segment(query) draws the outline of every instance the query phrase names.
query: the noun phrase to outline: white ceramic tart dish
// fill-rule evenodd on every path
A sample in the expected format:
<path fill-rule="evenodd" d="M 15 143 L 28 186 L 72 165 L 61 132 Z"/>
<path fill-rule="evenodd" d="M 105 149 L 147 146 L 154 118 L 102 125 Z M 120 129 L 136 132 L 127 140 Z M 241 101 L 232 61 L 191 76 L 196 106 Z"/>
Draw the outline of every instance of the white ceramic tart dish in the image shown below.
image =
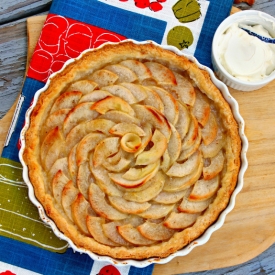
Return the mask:
<path fill-rule="evenodd" d="M 108 43 L 96 49 L 85 51 L 78 59 L 67 62 L 62 70 L 52 75 L 45 86 L 35 94 L 33 104 L 26 114 L 26 123 L 21 134 L 21 148 L 19 156 L 23 166 L 23 176 L 29 188 L 30 199 L 38 208 L 42 219 L 51 226 L 55 234 L 68 242 L 74 250 L 90 255 L 95 260 L 109 261 L 116 264 L 144 267 L 152 263 L 166 263 L 175 257 L 188 254 L 194 247 L 206 243 L 213 232 L 223 225 L 225 217 L 234 207 L 236 194 L 242 189 L 244 173 L 247 167 L 246 153 L 248 145 L 244 132 L 244 123 L 238 111 L 238 104 L 229 93 L 227 87 L 215 77 L 211 70 L 199 64 L 194 57 L 184 55 L 173 47 L 162 47 L 150 41 L 142 42 L 128 40 L 118 43 Z"/>

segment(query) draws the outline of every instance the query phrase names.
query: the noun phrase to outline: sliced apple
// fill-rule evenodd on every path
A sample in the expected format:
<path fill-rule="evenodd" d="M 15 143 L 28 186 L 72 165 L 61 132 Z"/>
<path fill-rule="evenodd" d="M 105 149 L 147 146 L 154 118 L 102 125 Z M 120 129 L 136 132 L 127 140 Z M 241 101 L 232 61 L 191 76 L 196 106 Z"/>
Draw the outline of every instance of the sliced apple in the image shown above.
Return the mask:
<path fill-rule="evenodd" d="M 69 91 L 61 94 L 55 101 L 51 109 L 50 113 L 53 113 L 61 109 L 72 109 L 79 101 L 82 96 L 83 95 L 81 91 L 75 90 L 73 91 Z"/>
<path fill-rule="evenodd" d="M 78 169 L 76 162 L 76 151 L 77 145 L 75 145 L 71 150 L 68 156 L 68 166 L 70 174 L 71 179 L 72 177 L 73 182 L 76 182 L 77 173 Z"/>
<path fill-rule="evenodd" d="M 112 220 L 121 220 L 127 218 L 127 214 L 121 212 L 116 209 L 107 203 L 105 196 L 105 194 L 96 184 L 92 183 L 91 182 L 89 189 L 89 201 L 94 211 L 100 216 L 107 219 Z"/>
<path fill-rule="evenodd" d="M 193 113 L 200 125 L 205 126 L 209 118 L 210 112 L 211 112 L 210 107 L 208 100 L 208 98 L 202 92 L 197 89 L 196 90 L 196 98 L 195 103 L 193 107 Z"/>
<path fill-rule="evenodd" d="M 97 112 L 94 110 L 92 108 L 93 103 L 87 102 L 82 102 L 84 103 L 80 103 L 73 108 L 68 114 L 64 121 L 63 127 L 63 131 L 65 136 L 69 133 L 71 129 L 80 123 L 84 121 L 86 121 L 94 119 L 98 116 L 98 112 Z"/>
<path fill-rule="evenodd" d="M 135 60 L 126 60 L 121 62 L 120 63 L 120 64 L 128 68 L 135 73 L 135 74 L 141 83 L 144 79 L 146 79 L 153 77 L 150 71 L 142 62 Z"/>
<path fill-rule="evenodd" d="M 104 68 L 105 69 L 110 71 L 116 74 L 118 77 L 117 83 L 126 82 L 133 82 L 138 79 L 137 78 L 136 74 L 131 70 L 125 66 L 119 64 L 115 64 L 113 65 L 109 65 Z"/>
<path fill-rule="evenodd" d="M 178 158 L 180 154 L 182 145 L 181 139 L 180 135 L 176 129 L 173 124 L 170 124 L 171 130 L 171 136 L 168 145 L 167 150 L 168 148 L 168 152 L 170 159 L 170 161 L 169 166 L 173 164 Z"/>
<path fill-rule="evenodd" d="M 79 142 L 83 137 L 92 132 L 102 133 L 108 136 L 109 135 L 109 131 L 115 124 L 113 121 L 105 119 L 93 119 L 95 120 L 91 120 L 83 122 L 77 125 L 73 128 L 71 130 L 68 134 L 65 141 L 66 145 L 66 152 L 69 152 L 73 146 Z"/>
<path fill-rule="evenodd" d="M 148 87 L 144 86 L 142 87 L 144 87 L 147 94 L 147 97 L 142 101 L 143 105 L 146 105 L 151 106 L 157 109 L 160 113 L 164 114 L 164 104 L 161 99 L 157 92 L 150 88 L 152 85 Z"/>
<path fill-rule="evenodd" d="M 150 70 L 152 74 L 152 78 L 160 85 L 172 85 L 176 86 L 177 84 L 177 82 L 175 76 L 171 70 L 165 66 L 159 63 L 151 61 L 149 61 L 144 63 L 146 67 Z"/>
<path fill-rule="evenodd" d="M 132 167 L 126 172 L 122 175 L 123 178 L 127 180 L 133 181 L 138 180 L 147 176 L 153 173 L 155 175 L 159 168 L 160 162 L 159 160 L 158 160 L 153 163 L 143 167 L 139 168 Z"/>
<path fill-rule="evenodd" d="M 130 190 L 125 192 L 123 196 L 123 198 L 127 200 L 136 202 L 140 202 L 140 203 L 149 201 L 157 196 L 161 191 L 164 185 L 165 179 L 163 173 L 159 171 L 156 175 L 156 176 L 149 180 L 144 186 L 148 186 L 144 189 L 134 191 L 130 189 Z"/>
<path fill-rule="evenodd" d="M 190 123 L 188 131 L 186 135 L 182 141 L 182 150 L 184 150 L 188 148 L 193 145 L 196 140 L 196 139 L 198 135 L 199 127 L 198 122 L 195 117 L 191 114 L 190 119 Z"/>
<path fill-rule="evenodd" d="M 135 98 L 130 90 L 125 87 L 121 85 L 111 85 L 113 86 L 108 86 L 102 87 L 102 90 L 104 90 L 108 92 L 112 95 L 120 98 L 127 102 L 128 104 L 132 104 L 137 103 L 137 99 Z"/>
<path fill-rule="evenodd" d="M 174 204 L 169 204 L 165 205 L 161 204 L 152 204 L 147 210 L 139 214 L 138 215 L 143 218 L 150 219 L 158 219 L 162 218 L 166 216 L 171 212 L 174 207 Z"/>
<path fill-rule="evenodd" d="M 183 198 L 187 191 L 187 189 L 185 189 L 185 190 L 173 192 L 169 192 L 163 191 L 158 194 L 158 196 L 157 196 L 153 199 L 155 203 L 156 202 L 162 204 L 170 204 L 175 203 L 179 201 Z"/>
<path fill-rule="evenodd" d="M 93 237 L 96 241 L 102 244 L 110 246 L 118 246 L 118 244 L 114 242 L 107 238 L 103 231 L 103 224 L 105 224 L 105 219 L 101 217 L 96 217 L 90 216 L 88 215 L 86 219 L 87 228 L 89 232 Z"/>
<path fill-rule="evenodd" d="M 184 229 L 193 225 L 196 221 L 199 215 L 199 214 L 180 213 L 172 212 L 169 216 L 164 222 L 164 226 L 171 229 Z"/>
<path fill-rule="evenodd" d="M 151 140 L 152 138 L 152 128 L 150 124 L 147 123 L 143 125 L 143 129 L 145 134 L 141 139 L 141 145 L 137 151 L 138 152 L 135 152 L 134 156 L 136 157 L 145 150 L 145 149 Z"/>
<path fill-rule="evenodd" d="M 140 125 L 140 120 L 126 113 L 121 111 L 113 110 L 108 112 L 103 115 L 100 116 L 101 119 L 104 119 L 112 121 L 115 123 L 123 123 L 121 122 L 129 123 L 133 123 L 139 125 Z"/>
<path fill-rule="evenodd" d="M 102 164 L 105 160 L 105 159 L 118 152 L 119 148 L 119 138 L 117 137 L 108 137 L 98 143 L 94 150 L 93 161 L 94 168 Z"/>
<path fill-rule="evenodd" d="M 62 170 L 59 170 L 55 175 L 53 178 L 51 186 L 52 191 L 54 199 L 55 199 L 57 203 L 61 206 L 61 202 L 62 194 L 63 189 L 68 182 L 69 180 L 64 174 Z"/>
<path fill-rule="evenodd" d="M 208 200 L 198 201 L 191 201 L 187 198 L 184 198 L 180 205 L 179 204 L 178 210 L 181 212 L 192 214 L 200 213 L 207 209 L 207 208 L 213 200 L 212 198 L 206 199 Z"/>
<path fill-rule="evenodd" d="M 108 131 L 112 134 L 115 135 L 122 136 L 128 133 L 132 133 L 137 135 L 140 136 L 145 136 L 145 133 L 143 129 L 137 125 L 136 124 L 124 123 L 119 123 L 115 125 Z"/>
<path fill-rule="evenodd" d="M 225 157 L 224 156 L 222 150 L 216 155 L 216 156 L 210 159 L 210 165 L 206 167 L 203 167 L 203 177 L 205 180 L 209 180 L 212 179 L 222 171 L 224 164 Z"/>
<path fill-rule="evenodd" d="M 203 161 L 202 158 L 198 166 L 193 172 L 186 176 L 178 178 L 174 177 L 173 178 L 169 177 L 167 177 L 167 179 L 165 182 L 163 189 L 163 191 L 170 192 L 174 192 L 184 190 L 191 186 L 201 177 L 203 166 Z"/>
<path fill-rule="evenodd" d="M 211 112 L 208 120 L 206 124 L 202 129 L 201 131 L 202 133 L 202 139 L 204 144 L 207 145 L 208 145 L 214 141 L 217 135 L 218 130 L 218 126 L 217 122 L 213 113 Z"/>
<path fill-rule="evenodd" d="M 175 127 L 181 138 L 182 141 L 186 135 L 188 131 L 190 122 L 190 118 L 189 111 L 187 107 L 184 103 L 178 103 L 179 109 L 179 118 L 177 123 L 175 126 Z"/>
<path fill-rule="evenodd" d="M 66 157 L 62 158 L 60 158 L 55 161 L 55 162 L 52 166 L 48 173 L 49 182 L 51 182 L 55 174 L 60 170 L 63 172 L 66 177 L 70 178 L 70 175 L 68 165 L 68 158 Z"/>
<path fill-rule="evenodd" d="M 185 104 L 190 105 L 188 106 L 193 106 L 195 102 L 196 96 L 194 88 L 191 82 L 187 77 L 175 72 L 174 71 L 174 75 L 176 80 L 177 85 L 165 85 L 165 87 L 166 89 L 175 93 L 176 93 L 176 99 Z"/>
<path fill-rule="evenodd" d="M 135 245 L 141 245 L 141 246 L 154 244 L 157 241 L 150 240 L 142 236 L 139 231 L 130 224 L 126 224 L 128 225 L 122 225 L 117 227 L 117 229 L 120 235 L 127 241 Z"/>
<path fill-rule="evenodd" d="M 195 184 L 189 197 L 189 200 L 195 201 L 202 200 L 206 200 L 213 196 L 217 191 L 220 183 L 219 176 L 216 176 L 210 180 L 206 180 L 202 179 L 203 180 L 198 180 Z"/>
<path fill-rule="evenodd" d="M 138 214 L 143 212 L 148 209 L 151 205 L 150 203 L 146 202 L 140 203 L 138 202 L 128 201 L 121 197 L 117 197 L 109 196 L 109 200 L 111 205 L 121 212 L 129 214 Z"/>
<path fill-rule="evenodd" d="M 168 240 L 173 236 L 176 231 L 172 229 L 170 229 L 164 226 L 163 223 L 153 223 L 149 221 L 147 221 L 141 225 L 137 227 L 138 231 L 146 238 L 155 241 L 163 241 Z"/>
<path fill-rule="evenodd" d="M 136 84 L 132 83 L 120 83 L 119 85 L 124 87 L 131 91 L 136 100 L 136 102 L 140 102 L 147 98 L 148 94 L 147 96 L 146 88 L 141 85 Z"/>
<path fill-rule="evenodd" d="M 177 101 L 174 98 L 170 93 L 163 89 L 155 86 L 150 86 L 150 89 L 155 91 L 160 97 L 164 105 L 164 114 L 166 118 L 167 118 L 169 122 L 175 125 L 177 123 L 179 115 L 179 109 Z"/>
<path fill-rule="evenodd" d="M 72 204 L 71 209 L 72 207 L 72 216 L 75 223 L 80 230 L 80 231 L 86 235 L 90 235 L 90 234 L 87 227 L 86 219 L 89 212 L 89 210 L 88 210 L 90 207 L 89 203 L 81 193 L 79 193 L 76 198 Z"/>
<path fill-rule="evenodd" d="M 98 84 L 95 82 L 87 79 L 85 80 L 80 80 L 75 82 L 71 84 L 67 90 L 68 91 L 79 91 L 83 93 L 84 94 L 90 93 L 91 92 L 98 87 Z"/>
<path fill-rule="evenodd" d="M 197 150 L 197 151 L 192 154 L 189 159 L 182 163 L 175 162 L 167 172 L 166 174 L 169 176 L 176 177 L 182 177 L 186 176 L 190 174 L 198 167 L 200 162 L 202 158 L 201 152 Z"/>
<path fill-rule="evenodd" d="M 106 91 L 102 90 L 94 90 L 94 91 L 87 94 L 83 96 L 82 97 L 79 102 L 79 103 L 86 102 L 96 102 L 101 100 L 107 97 L 108 96 L 112 96 L 112 94 Z"/>
<path fill-rule="evenodd" d="M 108 162 L 108 158 L 103 164 L 104 167 L 110 172 L 120 172 L 125 170 L 128 169 L 132 161 L 131 159 L 127 159 L 123 157 L 122 156 L 116 164 L 112 164 Z"/>
<path fill-rule="evenodd" d="M 103 140 L 106 138 L 106 135 L 101 133 L 89 133 L 91 134 L 87 134 L 79 143 L 76 150 L 76 162 L 79 167 L 82 163 L 83 163 L 89 160 L 89 153 L 93 150 L 94 150 L 97 145 Z"/>
<path fill-rule="evenodd" d="M 156 162 L 157 161 L 158 161 L 165 151 L 168 145 L 167 142 L 168 142 L 166 137 L 157 129 L 156 129 L 153 134 L 151 141 L 153 144 L 153 145 L 148 151 L 144 151 L 138 155 L 136 161 L 136 165 L 148 165 Z"/>
<path fill-rule="evenodd" d="M 97 83 L 99 88 L 110 85 L 114 84 L 117 80 L 118 79 L 118 75 L 108 70 L 101 69 L 94 72 L 89 78 L 90 79 Z"/>
<path fill-rule="evenodd" d="M 72 180 L 68 181 L 66 185 L 64 186 L 61 197 L 61 203 L 63 207 L 63 209 L 67 216 L 71 221 L 73 221 L 72 212 L 71 206 L 72 204 L 79 192 L 77 188 L 76 189 L 72 181 L 70 181 Z"/>
<path fill-rule="evenodd" d="M 121 147 L 124 151 L 131 153 L 135 153 L 140 147 L 142 145 L 140 136 L 136 135 L 138 134 L 131 133 L 127 133 L 122 137 L 120 141 Z"/>

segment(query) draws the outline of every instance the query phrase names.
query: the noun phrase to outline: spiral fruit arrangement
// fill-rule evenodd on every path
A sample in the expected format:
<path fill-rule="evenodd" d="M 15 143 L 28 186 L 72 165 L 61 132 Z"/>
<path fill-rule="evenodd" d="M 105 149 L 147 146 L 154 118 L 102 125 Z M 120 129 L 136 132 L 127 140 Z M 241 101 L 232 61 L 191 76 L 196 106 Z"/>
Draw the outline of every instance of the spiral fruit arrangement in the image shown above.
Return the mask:
<path fill-rule="evenodd" d="M 228 104 L 211 81 L 207 73 L 185 57 L 163 49 L 150 43 L 138 45 L 131 42 L 126 42 L 116 45 L 108 45 L 85 54 L 54 77 L 46 91 L 41 94 L 31 114 L 29 127 L 26 134 L 26 143 L 24 158 L 29 170 L 29 176 L 34 188 L 36 196 L 59 229 L 78 246 L 100 255 L 107 255 L 119 259 L 142 259 L 150 257 L 165 257 L 183 247 L 202 234 L 217 218 L 220 213 L 226 206 L 235 187 L 240 164 L 240 142 L 237 126 Z"/>

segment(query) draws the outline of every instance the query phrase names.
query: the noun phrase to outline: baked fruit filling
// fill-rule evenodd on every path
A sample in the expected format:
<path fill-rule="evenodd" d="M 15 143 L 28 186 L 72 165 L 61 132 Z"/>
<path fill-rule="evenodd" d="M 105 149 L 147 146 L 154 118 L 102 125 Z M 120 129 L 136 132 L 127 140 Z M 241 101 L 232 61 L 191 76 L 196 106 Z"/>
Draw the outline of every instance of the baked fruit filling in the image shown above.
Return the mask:
<path fill-rule="evenodd" d="M 36 196 L 43 206 L 47 214 L 64 234 L 72 240 L 75 245 L 101 255 L 107 255 L 119 259 L 142 259 L 150 257 L 165 257 L 183 247 L 201 235 L 218 217 L 221 212 L 227 205 L 236 184 L 240 163 L 240 142 L 237 126 L 229 106 L 211 80 L 207 72 L 199 68 L 186 58 L 151 44 L 137 45 L 130 42 L 125 42 L 118 45 L 108 45 L 85 54 L 54 77 L 46 91 L 41 94 L 31 115 L 29 128 L 26 134 L 26 148 L 24 152 L 24 159 L 29 169 L 29 176 L 34 188 Z"/>

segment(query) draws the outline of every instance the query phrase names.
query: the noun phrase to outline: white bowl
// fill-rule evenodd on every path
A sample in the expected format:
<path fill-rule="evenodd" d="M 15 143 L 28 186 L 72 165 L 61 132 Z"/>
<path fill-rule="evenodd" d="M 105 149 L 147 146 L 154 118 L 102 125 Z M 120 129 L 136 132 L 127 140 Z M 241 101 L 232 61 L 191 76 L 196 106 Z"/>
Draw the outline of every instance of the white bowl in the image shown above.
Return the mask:
<path fill-rule="evenodd" d="M 253 82 L 244 81 L 236 78 L 227 72 L 220 62 L 218 55 L 218 46 L 221 36 L 232 24 L 237 23 L 242 23 L 250 25 L 260 24 L 269 32 L 272 37 L 275 37 L 275 18 L 265 13 L 253 10 L 245 11 L 238 12 L 230 16 L 223 21 L 218 28 L 215 33 L 212 44 L 212 62 L 214 70 L 217 75 L 224 83 L 233 88 L 238 90 L 245 91 L 251 91 L 259 89 L 266 85 L 275 79 L 275 70 L 268 76 L 261 80 Z"/>
<path fill-rule="evenodd" d="M 183 55 L 191 61 L 197 64 L 202 69 L 208 72 L 212 81 L 220 91 L 230 106 L 233 114 L 239 126 L 239 132 L 242 144 L 241 157 L 241 164 L 236 187 L 232 194 L 228 205 L 220 215 L 217 221 L 206 230 L 205 233 L 182 249 L 172 254 L 165 258 L 151 258 L 143 260 L 122 260 L 114 259 L 108 256 L 101 256 L 76 246 L 72 241 L 59 230 L 56 225 L 47 215 L 42 205 L 35 196 L 33 186 L 28 175 L 28 166 L 24 163 L 23 154 L 26 146 L 25 139 L 25 134 L 30 124 L 30 116 L 36 104 L 41 93 L 47 90 L 53 76 L 63 71 L 70 63 L 74 62 L 74 59 L 68 60 L 60 71 L 53 74 L 48 80 L 45 86 L 35 93 L 32 106 L 27 110 L 25 124 L 21 132 L 20 138 L 21 142 L 21 148 L 19 152 L 19 158 L 23 167 L 23 178 L 29 189 L 29 197 L 33 204 L 37 207 L 42 220 L 51 227 L 56 236 L 68 242 L 70 247 L 75 251 L 88 254 L 93 260 L 102 261 L 106 261 L 119 266 L 123 266 L 128 265 L 142 268 L 154 263 L 159 264 L 164 264 L 179 256 L 184 256 L 190 253 L 194 248 L 207 243 L 212 234 L 222 226 L 228 213 L 234 208 L 236 196 L 241 190 L 243 186 L 243 177 L 248 165 L 246 154 L 248 149 L 248 141 L 245 135 L 244 130 L 245 126 L 244 121 L 239 112 L 239 107 L 237 102 L 230 94 L 226 85 L 217 79 L 212 70 L 207 67 L 200 64 L 193 56 L 184 54 L 174 47 L 170 46 L 161 46 L 162 47 L 179 55 Z M 137 44 L 153 43 L 154 44 L 160 46 L 152 41 L 138 42 L 130 39 L 123 42 L 131 41 Z M 81 58 L 84 53 L 91 50 L 86 50 L 77 59 Z M 118 44 L 109 42 L 101 46 L 102 47 L 107 44 Z"/>

